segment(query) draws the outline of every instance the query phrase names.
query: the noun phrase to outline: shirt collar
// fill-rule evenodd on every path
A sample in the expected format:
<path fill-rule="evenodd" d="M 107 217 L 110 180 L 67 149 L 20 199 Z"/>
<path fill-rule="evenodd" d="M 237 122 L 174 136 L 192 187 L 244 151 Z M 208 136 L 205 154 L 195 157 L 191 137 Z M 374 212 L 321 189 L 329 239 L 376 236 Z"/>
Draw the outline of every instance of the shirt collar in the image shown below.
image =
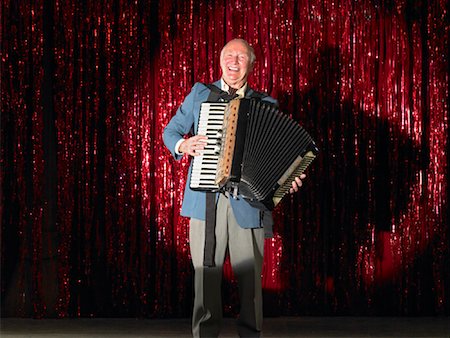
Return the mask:
<path fill-rule="evenodd" d="M 236 95 L 237 94 L 239 98 L 243 98 L 245 97 L 245 93 L 247 88 L 247 81 L 243 86 L 236 91 Z M 229 88 L 228 83 L 227 85 L 223 79 L 221 79 L 221 90 L 228 92 Z"/>

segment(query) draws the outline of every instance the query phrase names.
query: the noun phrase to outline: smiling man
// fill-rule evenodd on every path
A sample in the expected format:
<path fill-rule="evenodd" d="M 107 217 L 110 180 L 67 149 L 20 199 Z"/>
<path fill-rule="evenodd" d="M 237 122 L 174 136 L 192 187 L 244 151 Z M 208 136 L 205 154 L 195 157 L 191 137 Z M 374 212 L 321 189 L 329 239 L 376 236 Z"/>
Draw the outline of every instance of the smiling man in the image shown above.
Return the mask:
<path fill-rule="evenodd" d="M 190 174 L 192 167 L 192 162 L 186 185 L 181 214 L 190 218 L 190 248 L 194 271 L 194 304 L 192 320 L 192 333 L 194 337 L 218 337 L 222 320 L 221 286 L 223 261 L 228 248 L 231 264 L 238 282 L 240 301 L 240 312 L 238 320 L 239 336 L 259 336 L 262 326 L 262 299 L 261 276 L 264 246 L 264 238 L 272 235 L 272 216 L 270 212 L 265 212 L 253 207 L 240 197 L 234 198 L 227 193 L 217 193 L 216 202 L 214 267 L 204 266 L 206 202 L 206 192 L 190 190 Z M 251 89 L 247 83 L 248 76 L 253 68 L 255 57 L 253 48 L 243 39 L 235 39 L 228 42 L 221 51 L 220 62 L 222 77 L 219 81 L 208 85 L 196 83 L 165 129 L 163 137 L 165 144 L 176 159 L 181 159 L 184 154 L 196 157 L 205 146 L 207 138 L 199 135 L 185 136 L 197 130 L 201 103 L 207 101 L 229 100 L 234 97 L 259 99 L 273 103 L 277 103 L 275 99 Z M 302 184 L 303 175 L 292 183 L 291 192 L 297 191 Z"/>

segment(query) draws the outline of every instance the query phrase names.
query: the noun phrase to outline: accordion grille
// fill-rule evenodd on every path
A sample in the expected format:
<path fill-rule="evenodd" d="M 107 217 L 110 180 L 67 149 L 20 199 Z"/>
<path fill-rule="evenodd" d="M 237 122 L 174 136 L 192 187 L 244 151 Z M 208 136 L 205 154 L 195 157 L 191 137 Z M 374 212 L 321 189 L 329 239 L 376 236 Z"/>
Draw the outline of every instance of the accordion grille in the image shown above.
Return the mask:
<path fill-rule="evenodd" d="M 250 104 L 244 154 L 242 165 L 240 192 L 243 196 L 252 196 L 257 200 L 265 200 L 271 196 L 275 197 L 274 201 L 275 205 L 289 189 L 293 178 L 303 172 L 315 156 L 313 152 L 306 152 L 313 141 L 309 134 L 293 120 L 279 112 L 277 106 L 261 101 L 252 100 Z"/>

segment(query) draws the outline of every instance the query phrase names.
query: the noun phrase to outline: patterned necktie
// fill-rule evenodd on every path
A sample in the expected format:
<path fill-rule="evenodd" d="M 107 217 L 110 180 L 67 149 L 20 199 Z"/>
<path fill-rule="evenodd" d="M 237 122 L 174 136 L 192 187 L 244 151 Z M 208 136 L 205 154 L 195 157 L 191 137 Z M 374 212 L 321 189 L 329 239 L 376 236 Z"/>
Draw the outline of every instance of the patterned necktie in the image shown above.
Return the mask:
<path fill-rule="evenodd" d="M 229 86 L 229 91 L 228 91 L 230 95 L 231 97 L 232 95 L 232 97 L 236 95 L 237 89 L 230 87 Z"/>
<path fill-rule="evenodd" d="M 228 100 L 231 100 L 237 97 L 238 96 L 237 93 L 236 95 L 237 89 L 230 87 L 229 88 L 229 89 L 227 97 Z"/>

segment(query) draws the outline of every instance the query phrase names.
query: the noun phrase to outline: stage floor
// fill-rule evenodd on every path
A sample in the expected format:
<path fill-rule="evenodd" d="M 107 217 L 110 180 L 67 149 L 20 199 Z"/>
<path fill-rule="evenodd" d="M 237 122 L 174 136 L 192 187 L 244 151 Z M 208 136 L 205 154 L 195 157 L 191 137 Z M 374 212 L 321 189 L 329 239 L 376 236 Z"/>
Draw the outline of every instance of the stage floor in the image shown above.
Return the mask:
<path fill-rule="evenodd" d="M 278 318 L 265 318 L 262 337 L 416 337 L 450 337 L 450 318 L 412 317 L 402 318 L 384 317 L 278 317 Z M 91 337 L 95 338 L 104 337 L 190 337 L 190 319 L 48 319 L 39 320 L 12 318 L 1 318 L 1 337 Z M 237 337 L 234 319 L 225 318 L 223 328 L 220 337 Z"/>

